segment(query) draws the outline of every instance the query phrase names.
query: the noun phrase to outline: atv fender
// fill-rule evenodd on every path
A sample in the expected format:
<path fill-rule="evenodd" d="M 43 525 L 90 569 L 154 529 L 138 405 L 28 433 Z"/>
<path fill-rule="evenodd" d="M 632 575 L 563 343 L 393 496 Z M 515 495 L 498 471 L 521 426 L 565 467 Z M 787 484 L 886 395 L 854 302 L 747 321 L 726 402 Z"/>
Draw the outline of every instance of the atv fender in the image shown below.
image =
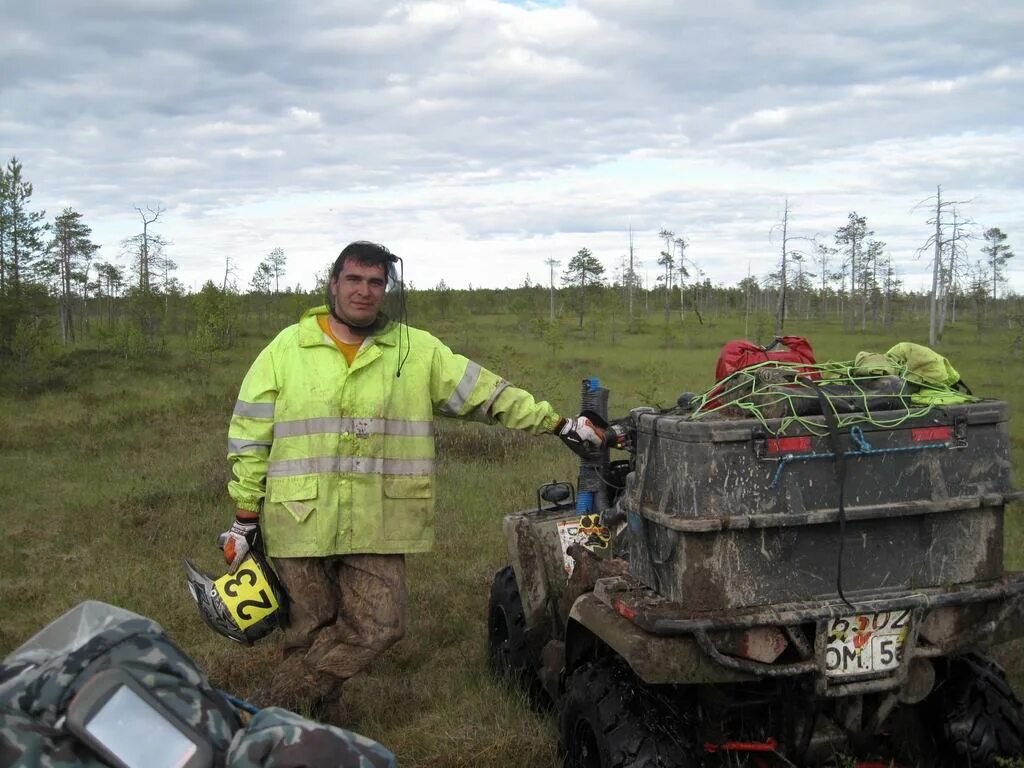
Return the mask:
<path fill-rule="evenodd" d="M 565 589 L 567 574 L 557 528 L 559 522 L 578 518 L 577 512 L 567 507 L 553 507 L 510 514 L 505 516 L 502 527 L 510 559 L 517 580 L 527 627 L 535 632 L 552 633 L 552 609 Z"/>

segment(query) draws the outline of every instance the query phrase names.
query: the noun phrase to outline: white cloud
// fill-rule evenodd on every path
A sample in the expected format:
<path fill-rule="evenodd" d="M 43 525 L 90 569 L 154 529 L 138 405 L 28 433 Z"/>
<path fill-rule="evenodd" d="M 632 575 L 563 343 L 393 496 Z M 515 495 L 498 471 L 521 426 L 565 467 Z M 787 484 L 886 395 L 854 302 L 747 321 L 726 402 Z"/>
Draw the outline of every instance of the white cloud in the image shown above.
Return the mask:
<path fill-rule="evenodd" d="M 743 137 L 749 131 L 758 132 L 763 129 L 769 129 L 776 130 L 784 127 L 791 122 L 795 109 L 786 107 L 777 107 L 777 108 L 757 110 L 753 114 L 742 117 L 732 122 L 725 128 L 724 135 L 731 138 Z"/>
<path fill-rule="evenodd" d="M 280 149 L 258 149 L 248 146 L 240 146 L 217 151 L 218 154 L 232 156 L 247 160 L 251 160 L 265 158 L 279 158 L 285 156 L 285 152 Z"/>
<path fill-rule="evenodd" d="M 200 140 L 221 137 L 229 137 L 245 135 L 265 135 L 273 132 L 273 126 L 269 124 L 251 124 L 222 120 L 218 120 L 214 122 L 202 123 L 188 129 L 188 133 Z"/>
<path fill-rule="evenodd" d="M 155 173 L 160 174 L 191 170 L 199 167 L 199 163 L 193 159 L 183 157 L 171 156 L 154 156 L 145 158 L 140 161 L 141 166 Z"/>
<path fill-rule="evenodd" d="M 291 107 L 287 112 L 294 123 L 303 126 L 320 126 L 322 122 L 320 114 L 317 112 L 296 107 Z"/>
<path fill-rule="evenodd" d="M 797 228 L 829 234 L 854 209 L 866 215 L 908 273 L 922 269 L 912 253 L 923 236 L 920 214 L 909 209 L 939 184 L 972 203 L 964 208 L 981 225 L 1002 227 L 1021 250 L 1024 239 L 1024 123 L 1019 93 L 1024 71 L 1018 42 L 1024 32 L 1024 5 L 993 0 L 890 3 L 792 3 L 728 0 L 697 6 L 664 0 L 636 3 L 619 0 L 515 4 L 484 0 L 310 2 L 294 6 L 252 4 L 242 16 L 216 5 L 171 1 L 82 7 L 23 3 L 7 13 L 0 39 L 0 153 L 21 158 L 41 206 L 53 211 L 74 200 L 113 259 L 117 241 L 137 225 L 132 205 L 161 199 L 168 209 L 160 224 L 187 283 L 218 275 L 229 253 L 245 273 L 276 244 L 290 253 L 289 282 L 304 280 L 350 238 L 380 239 L 409 254 L 408 267 L 417 284 L 518 284 L 527 270 L 537 278 L 548 255 L 569 256 L 584 244 L 609 261 L 622 255 L 630 225 L 643 253 L 657 253 L 656 232 L 664 224 L 688 235 L 692 253 L 717 281 L 771 268 L 775 253 L 767 238 L 784 198 L 791 198 Z M 62 12 L 76 23 L 53 24 Z M 1013 278 L 1024 291 L 1024 267 Z"/>

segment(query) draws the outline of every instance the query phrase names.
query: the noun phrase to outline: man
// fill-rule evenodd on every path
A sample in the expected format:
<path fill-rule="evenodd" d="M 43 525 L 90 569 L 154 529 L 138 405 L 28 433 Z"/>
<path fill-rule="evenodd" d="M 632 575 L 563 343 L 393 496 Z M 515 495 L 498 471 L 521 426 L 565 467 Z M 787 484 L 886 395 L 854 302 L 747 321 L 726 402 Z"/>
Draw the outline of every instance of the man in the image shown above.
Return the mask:
<path fill-rule="evenodd" d="M 381 311 L 387 287 L 396 283 L 396 257 L 381 245 L 358 241 L 344 248 L 331 269 L 327 305 L 307 311 L 298 323 L 283 330 L 257 357 L 242 384 L 229 429 L 229 457 L 234 477 L 227 488 L 237 507 L 236 520 L 223 539 L 225 556 L 233 571 L 247 554 L 258 527 L 290 600 L 290 625 L 285 633 L 283 660 L 255 703 L 289 708 L 331 706 L 346 681 L 403 636 L 407 601 L 404 554 L 429 551 L 434 543 L 434 446 L 432 420 L 434 413 L 493 422 L 538 434 L 557 432 L 567 443 L 600 446 L 604 434 L 584 416 L 562 420 L 551 407 L 452 350 L 428 333 L 388 319 Z"/>

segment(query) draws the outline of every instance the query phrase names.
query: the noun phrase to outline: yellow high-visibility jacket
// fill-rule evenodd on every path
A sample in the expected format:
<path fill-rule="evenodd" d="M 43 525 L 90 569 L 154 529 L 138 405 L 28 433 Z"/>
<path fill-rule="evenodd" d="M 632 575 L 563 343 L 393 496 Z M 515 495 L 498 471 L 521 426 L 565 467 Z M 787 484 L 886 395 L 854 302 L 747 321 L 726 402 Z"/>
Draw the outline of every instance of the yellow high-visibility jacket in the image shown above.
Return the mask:
<path fill-rule="evenodd" d="M 228 456 L 234 476 L 227 489 L 239 508 L 258 511 L 267 554 L 281 558 L 356 553 L 405 553 L 430 551 L 434 542 L 434 413 L 500 423 L 506 427 L 540 433 L 552 431 L 559 419 L 552 407 L 448 348 L 428 332 L 393 323 L 363 343 L 351 366 L 316 321 L 328 308 L 307 310 L 300 322 L 285 329 L 261 352 L 244 378 L 230 424 Z M 401 374 L 399 378 L 399 332 L 401 337 Z"/>

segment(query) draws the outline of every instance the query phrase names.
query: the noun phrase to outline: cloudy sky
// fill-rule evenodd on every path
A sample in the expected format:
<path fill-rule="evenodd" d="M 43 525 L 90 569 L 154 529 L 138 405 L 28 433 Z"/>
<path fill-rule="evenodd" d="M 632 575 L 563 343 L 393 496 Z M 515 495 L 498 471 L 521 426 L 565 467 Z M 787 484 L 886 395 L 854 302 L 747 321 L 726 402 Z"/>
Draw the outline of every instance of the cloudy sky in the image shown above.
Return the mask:
<path fill-rule="evenodd" d="M 923 287 L 929 258 L 914 256 L 929 234 L 927 205 L 938 184 L 977 228 L 1001 227 L 1020 255 L 1011 264 L 1011 287 L 1024 291 L 1024 4 L 1015 0 L 921 0 L 842 2 L 795 0 L 500 2 L 496 0 L 240 2 L 178 0 L 0 1 L 0 156 L 17 155 L 35 188 L 34 203 L 52 214 L 69 205 L 83 213 L 107 259 L 119 259 L 119 240 L 141 230 L 135 207 L 164 207 L 156 231 L 171 241 L 179 278 L 190 287 L 223 274 L 226 257 L 235 261 L 242 288 L 265 253 L 280 245 L 288 255 L 288 283 L 310 285 L 312 275 L 354 238 L 381 241 L 405 259 L 407 275 L 417 287 L 514 285 L 549 278 L 545 259 L 567 260 L 587 246 L 614 272 L 633 232 L 639 270 L 657 274 L 658 230 L 668 228 L 689 241 L 688 254 L 713 281 L 728 284 L 773 270 L 779 246 L 772 233 L 789 198 L 792 234 L 831 241 L 835 230 L 855 210 L 888 246 L 909 288 Z M 967 246 L 972 257 L 980 257 L 981 238 Z"/>

